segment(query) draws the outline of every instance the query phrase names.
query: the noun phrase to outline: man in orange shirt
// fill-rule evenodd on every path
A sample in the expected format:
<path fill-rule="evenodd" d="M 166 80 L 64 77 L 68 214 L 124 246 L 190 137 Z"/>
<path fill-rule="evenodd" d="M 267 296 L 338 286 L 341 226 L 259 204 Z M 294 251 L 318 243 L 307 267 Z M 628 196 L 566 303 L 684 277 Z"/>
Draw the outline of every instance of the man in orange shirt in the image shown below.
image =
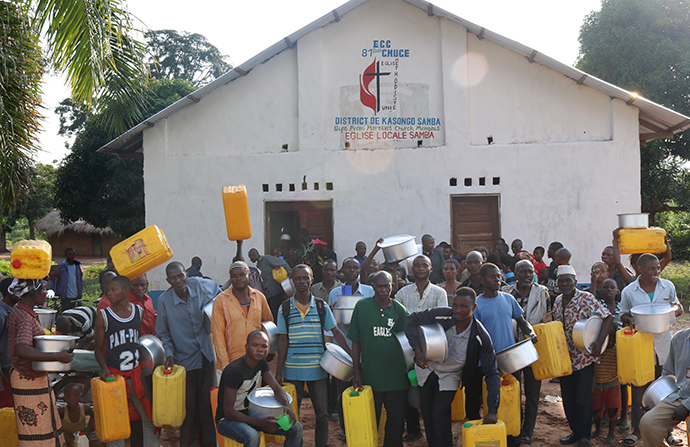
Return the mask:
<path fill-rule="evenodd" d="M 247 335 L 255 330 L 262 330 L 262 322 L 267 321 L 273 322 L 272 314 L 265 296 L 261 292 L 249 287 L 249 267 L 245 262 L 237 261 L 230 266 L 230 278 L 232 286 L 218 295 L 214 302 L 211 321 L 211 327 L 216 357 L 216 371 L 219 375 L 228 364 L 244 355 Z"/>
<path fill-rule="evenodd" d="M 153 306 L 152 299 L 146 293 L 148 289 L 148 281 L 145 273 L 131 281 L 131 287 L 129 295 L 129 302 L 140 306 L 145 310 L 141 328 L 142 335 L 155 335 L 155 331 L 156 317 L 157 313 Z M 99 311 L 110 306 L 111 303 L 105 294 L 99 302 L 97 309 Z"/>

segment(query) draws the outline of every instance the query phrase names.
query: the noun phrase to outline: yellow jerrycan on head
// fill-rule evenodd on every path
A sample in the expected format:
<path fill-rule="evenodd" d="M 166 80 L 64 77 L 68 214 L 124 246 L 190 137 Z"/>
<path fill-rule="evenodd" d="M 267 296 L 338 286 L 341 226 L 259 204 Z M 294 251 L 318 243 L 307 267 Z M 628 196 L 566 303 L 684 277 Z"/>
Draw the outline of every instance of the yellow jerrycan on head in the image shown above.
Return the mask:
<path fill-rule="evenodd" d="M 121 376 L 114 375 L 104 381 L 97 377 L 91 380 L 96 434 L 101 441 L 106 442 L 129 438 L 131 434 L 125 379 Z"/>
<path fill-rule="evenodd" d="M 110 251 L 110 255 L 112 259 L 114 266 L 118 273 L 132 280 L 159 266 L 172 258 L 173 253 L 163 232 L 155 225 L 151 225 L 114 246 Z"/>
<path fill-rule="evenodd" d="M 11 274 L 14 278 L 25 279 L 41 279 L 46 277 L 50 271 L 52 255 L 52 247 L 47 241 L 39 240 L 22 240 L 15 245 L 11 253 Z"/>
<path fill-rule="evenodd" d="M 638 387 L 644 386 L 654 380 L 655 376 L 654 363 L 655 365 L 655 357 L 653 343 L 653 335 L 649 333 L 637 332 L 629 327 L 625 327 L 616 332 L 617 364 L 617 370 L 619 383 L 624 384 L 631 384 Z"/>
<path fill-rule="evenodd" d="M 521 411 L 520 388 L 520 384 L 514 376 L 508 374 L 501 379 L 500 388 L 500 402 L 497 415 L 499 420 L 504 422 L 505 426 L 506 434 L 512 436 L 520 436 L 521 428 Z M 482 380 L 483 388 L 483 399 L 484 411 L 488 411 L 487 398 L 487 389 L 485 379 Z"/>
<path fill-rule="evenodd" d="M 362 391 L 357 391 L 352 387 L 348 387 L 342 394 L 342 403 L 344 414 L 344 423 L 347 442 L 347 446 L 368 447 L 377 447 L 378 443 L 378 433 L 375 412 L 373 392 L 371 386 L 365 385 Z"/>
<path fill-rule="evenodd" d="M 540 358 L 531 365 L 534 376 L 536 380 L 542 380 L 565 376 L 572 374 L 572 365 L 568 350 L 562 323 L 558 321 L 534 325 L 533 328 L 538 338 L 538 342 L 534 344 Z"/>
<path fill-rule="evenodd" d="M 245 185 L 237 185 L 235 186 L 227 186 L 222 189 L 222 196 L 228 239 L 234 241 L 250 239 L 252 235 L 248 204 L 247 191 Z"/>
<path fill-rule="evenodd" d="M 159 427 L 179 429 L 181 426 L 186 416 L 186 371 L 184 367 L 175 364 L 172 369 L 165 369 L 164 365 L 160 365 L 154 370 L 153 377 L 153 425 Z"/>
<path fill-rule="evenodd" d="M 496 424 L 483 424 L 482 420 L 472 420 L 463 424 L 462 435 L 462 443 L 463 447 L 507 447 L 507 437 L 505 424 L 502 420 L 498 420 Z"/>

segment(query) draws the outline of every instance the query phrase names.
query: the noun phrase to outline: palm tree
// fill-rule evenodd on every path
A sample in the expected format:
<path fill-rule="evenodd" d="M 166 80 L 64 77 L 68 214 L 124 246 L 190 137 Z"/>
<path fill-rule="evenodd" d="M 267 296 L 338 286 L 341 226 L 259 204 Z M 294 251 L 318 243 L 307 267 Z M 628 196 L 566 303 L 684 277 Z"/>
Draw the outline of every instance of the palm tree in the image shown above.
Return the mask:
<path fill-rule="evenodd" d="M 5 209 L 13 206 L 29 184 L 28 167 L 36 150 L 36 140 L 40 119 L 40 86 L 43 64 L 39 47 L 39 37 L 42 37 L 48 63 L 54 70 L 64 73 L 70 86 L 73 101 L 101 111 L 112 135 L 121 133 L 141 117 L 145 101 L 143 92 L 148 80 L 148 72 L 144 60 L 145 46 L 131 36 L 133 28 L 129 14 L 124 9 L 120 0 L 0 0 L 0 160 L 2 167 L 0 174 L 0 205 Z"/>

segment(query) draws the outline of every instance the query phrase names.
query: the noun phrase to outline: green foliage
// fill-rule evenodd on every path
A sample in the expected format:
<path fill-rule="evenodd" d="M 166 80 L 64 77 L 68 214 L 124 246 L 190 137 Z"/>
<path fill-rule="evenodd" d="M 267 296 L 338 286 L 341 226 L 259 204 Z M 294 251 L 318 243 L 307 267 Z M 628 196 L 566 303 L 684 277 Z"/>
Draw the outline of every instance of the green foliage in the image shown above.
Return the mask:
<path fill-rule="evenodd" d="M 686 261 L 690 260 L 690 212 L 664 212 L 657 215 L 656 224 L 666 230 L 671 245 L 673 260 L 682 260 Z"/>
<path fill-rule="evenodd" d="M 55 168 L 50 165 L 38 164 L 31 168 L 31 184 L 27 193 L 19 202 L 15 211 L 15 214 L 26 219 L 28 223 L 30 239 L 35 239 L 35 226 L 36 222 L 45 216 L 53 207 L 53 191 L 55 176 Z"/>
<path fill-rule="evenodd" d="M 226 62 L 227 56 L 222 55 L 219 50 L 202 35 L 196 33 L 178 32 L 174 30 L 153 30 L 145 33 L 145 38 L 148 45 L 148 63 L 151 77 L 157 79 L 183 79 L 198 87 L 209 83 L 226 72 L 231 70 L 232 66 Z"/>
<path fill-rule="evenodd" d="M 75 221 L 81 218 L 99 228 L 109 227 L 118 235 L 126 237 L 144 228 L 145 223 L 144 206 L 143 161 L 138 159 L 122 160 L 108 154 L 96 153 L 98 149 L 109 141 L 108 131 L 103 124 L 100 115 L 94 115 L 86 119 L 73 144 L 71 153 L 65 158 L 57 170 L 55 182 L 55 207 L 60 209 L 62 218 L 66 221 Z M 182 80 L 166 80 L 151 80 L 148 93 L 148 107 L 144 116 L 146 118 L 190 93 L 195 89 L 192 85 Z M 72 113 L 73 106 L 65 108 L 73 117 L 79 115 Z M 72 126 L 69 118 L 64 121 L 67 127 Z"/>
<path fill-rule="evenodd" d="M 670 281 L 673 282 L 676 289 L 677 295 L 680 301 L 685 304 L 689 304 L 690 298 L 690 262 L 685 262 L 683 263 L 671 262 L 664 270 L 661 274 L 661 277 Z"/>
<path fill-rule="evenodd" d="M 644 97 L 684 114 L 690 114 L 690 7 L 690 3 L 673 0 L 603 0 L 601 10 L 593 12 L 585 19 L 580 32 L 580 54 L 577 67 L 608 82 L 639 94 Z M 643 211 L 654 213 L 672 210 L 690 210 L 690 174 L 682 166 L 685 161 L 690 160 L 690 132 L 686 131 L 673 138 L 653 141 L 641 149 L 641 187 Z"/>
<path fill-rule="evenodd" d="M 0 273 L 3 277 L 10 276 L 11 272 L 11 265 L 9 260 L 4 260 L 0 259 Z"/>
<path fill-rule="evenodd" d="M 101 291 L 97 275 L 96 278 L 84 278 L 83 283 L 82 300 L 85 306 L 86 305 L 95 307 L 92 302 L 97 299 L 101 296 Z"/>
<path fill-rule="evenodd" d="M 30 175 L 31 160 L 36 150 L 35 145 L 39 128 L 41 97 L 40 81 L 43 71 L 43 64 L 36 29 L 31 26 L 27 11 L 17 6 L 17 2 L 0 1 L 0 167 L 0 211 L 9 212 L 15 205 L 17 200 L 23 196 L 30 183 Z"/>
<path fill-rule="evenodd" d="M 101 271 L 105 268 L 105 263 L 101 264 L 95 264 L 90 266 L 83 270 L 83 278 L 84 280 L 89 279 L 94 279 L 98 280 L 99 275 Z"/>

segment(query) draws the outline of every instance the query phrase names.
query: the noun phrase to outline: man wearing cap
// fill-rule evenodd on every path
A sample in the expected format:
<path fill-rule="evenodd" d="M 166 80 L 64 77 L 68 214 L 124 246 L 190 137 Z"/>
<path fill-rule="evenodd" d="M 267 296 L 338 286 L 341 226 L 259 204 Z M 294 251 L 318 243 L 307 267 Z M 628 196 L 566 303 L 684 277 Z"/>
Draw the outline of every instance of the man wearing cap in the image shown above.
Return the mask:
<path fill-rule="evenodd" d="M 175 260 L 166 266 L 166 280 L 172 286 L 160 296 L 158 302 L 158 313 L 155 330 L 164 347 L 166 356 L 165 369 L 173 368 L 173 364 L 183 366 L 186 371 L 186 416 L 181 427 L 180 440 L 180 447 L 214 447 L 216 443 L 210 397 L 210 390 L 213 385 L 213 348 L 208 336 L 208 327 L 205 323 L 204 307 L 220 293 L 220 288 L 214 281 L 197 277 L 188 277 L 183 265 Z"/>
<path fill-rule="evenodd" d="M 637 305 L 650 304 L 667 304 L 674 307 L 676 316 L 683 315 L 682 306 L 679 305 L 675 288 L 672 282 L 659 277 L 660 271 L 660 263 L 655 255 L 646 253 L 640 256 L 637 263 L 640 273 L 640 277 L 625 287 L 621 293 L 621 318 L 624 325 L 634 325 L 631 309 Z M 632 397 L 631 420 L 633 432 L 624 439 L 623 444 L 632 445 L 640 438 L 640 421 L 644 413 L 642 406 L 642 397 L 648 385 L 640 387 L 632 386 Z M 655 354 L 655 379 L 660 376 L 662 367 L 666 362 L 671 344 L 672 330 L 663 333 L 653 334 L 653 342 Z"/>
<path fill-rule="evenodd" d="M 289 266 L 294 268 L 297 263 L 297 253 L 292 245 L 291 239 L 292 239 L 290 235 L 285 233 L 281 235 L 280 240 L 280 244 L 274 251 L 273 256 L 281 258 L 287 262 Z"/>
<path fill-rule="evenodd" d="M 571 375 L 560 378 L 560 383 L 564 409 L 572 433 L 564 438 L 560 439 L 560 443 L 565 445 L 579 443 L 579 447 L 589 447 L 593 417 L 593 408 L 592 393 L 594 373 L 594 367 L 606 337 L 609 333 L 613 320 L 608 308 L 588 292 L 581 291 L 576 288 L 577 282 L 576 272 L 571 265 L 559 265 L 557 273 L 557 286 L 562 293 L 555 300 L 552 313 L 553 320 L 563 322 L 565 334 L 573 371 Z M 587 349 L 576 347 L 573 341 L 573 328 L 576 322 L 590 318 L 595 315 L 599 315 L 604 318 L 598 338 Z"/>
<path fill-rule="evenodd" d="M 211 325 L 217 362 L 216 367 L 217 374 L 221 373 L 228 364 L 243 356 L 245 352 L 245 342 L 249 333 L 255 330 L 261 330 L 263 321 L 273 321 L 271 311 L 265 296 L 260 292 L 249 286 L 249 267 L 244 261 L 236 261 L 229 267 L 231 286 L 217 296 L 213 304 Z"/>
<path fill-rule="evenodd" d="M 257 249 L 251 248 L 248 253 L 250 260 L 255 263 L 262 275 L 264 292 L 268 302 L 274 321 L 276 320 L 278 308 L 286 296 L 281 285 L 273 277 L 273 268 L 282 267 L 290 274 L 291 268 L 284 259 L 269 255 L 260 255 Z"/>

